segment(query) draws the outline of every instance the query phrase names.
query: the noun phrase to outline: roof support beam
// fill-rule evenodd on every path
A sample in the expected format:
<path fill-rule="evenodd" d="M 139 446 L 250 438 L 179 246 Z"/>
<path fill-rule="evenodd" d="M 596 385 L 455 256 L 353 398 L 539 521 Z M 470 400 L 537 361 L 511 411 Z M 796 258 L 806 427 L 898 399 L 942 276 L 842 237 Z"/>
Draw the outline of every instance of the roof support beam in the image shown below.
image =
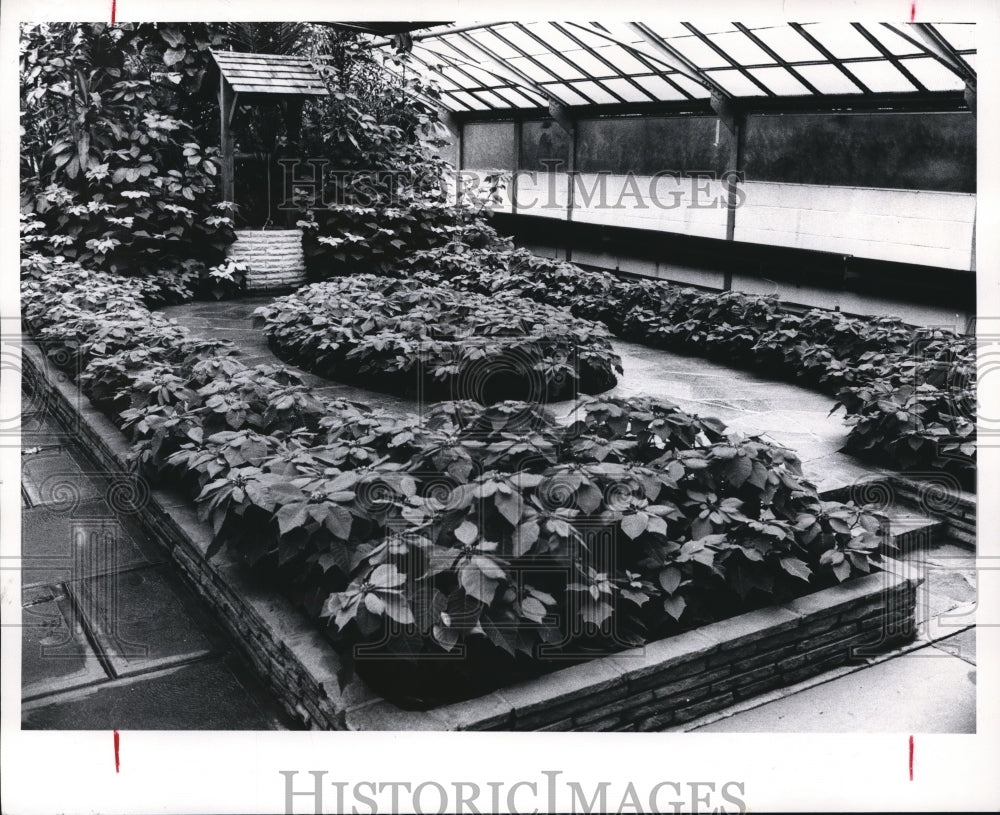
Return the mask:
<path fill-rule="evenodd" d="M 713 92 L 710 101 L 712 109 L 731 134 L 737 135 L 737 129 L 740 118 L 740 113 L 735 103 L 728 97 L 721 96 Z"/>
<path fill-rule="evenodd" d="M 924 47 L 967 83 L 977 84 L 977 76 L 974 70 L 968 65 L 951 45 L 932 25 L 924 23 L 909 23 L 909 27 Z"/>

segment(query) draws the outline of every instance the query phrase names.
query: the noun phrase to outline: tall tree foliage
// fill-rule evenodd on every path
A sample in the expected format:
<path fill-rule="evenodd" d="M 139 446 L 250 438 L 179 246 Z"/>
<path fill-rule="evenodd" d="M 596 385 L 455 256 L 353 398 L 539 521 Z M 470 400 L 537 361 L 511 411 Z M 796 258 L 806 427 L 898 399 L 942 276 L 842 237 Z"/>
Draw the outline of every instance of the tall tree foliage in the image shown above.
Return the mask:
<path fill-rule="evenodd" d="M 191 123 L 175 115 L 174 110 L 196 111 L 189 102 L 204 76 L 211 38 L 155 27 L 113 27 L 100 23 L 54 23 L 23 27 L 20 57 L 22 98 L 21 113 L 22 212 L 45 227 L 35 231 L 34 245 L 100 269 L 133 274 L 158 274 L 192 279 L 222 259 L 225 247 L 232 239 L 231 221 L 216 203 L 217 151 L 201 144 Z"/>

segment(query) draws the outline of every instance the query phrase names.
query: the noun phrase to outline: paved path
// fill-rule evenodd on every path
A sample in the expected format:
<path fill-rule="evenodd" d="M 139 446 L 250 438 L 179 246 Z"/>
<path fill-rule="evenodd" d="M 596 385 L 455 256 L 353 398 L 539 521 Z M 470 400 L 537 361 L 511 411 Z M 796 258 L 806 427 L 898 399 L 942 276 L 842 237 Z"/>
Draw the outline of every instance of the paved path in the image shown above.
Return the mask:
<path fill-rule="evenodd" d="M 845 444 L 848 428 L 843 421 L 843 412 L 829 416 L 834 399 L 790 383 L 771 380 L 696 357 L 682 355 L 616 340 L 613 345 L 623 361 L 624 373 L 617 387 L 607 393 L 619 396 L 652 396 L 668 399 L 691 413 L 722 419 L 733 431 L 763 435 L 796 451 L 802 460 L 805 473 L 821 490 L 842 487 L 884 471 L 838 451 Z M 253 327 L 251 316 L 255 308 L 271 301 L 271 297 L 255 297 L 237 301 L 195 302 L 167 308 L 162 312 L 199 336 L 228 339 L 236 343 L 245 364 L 280 363 L 268 347 L 262 329 Z M 302 372 L 307 382 L 326 395 L 402 411 L 417 411 L 416 401 L 343 384 Z M 556 413 L 567 410 L 569 402 L 551 404 Z"/>
<path fill-rule="evenodd" d="M 27 412 L 22 418 L 22 728 L 26 729 L 283 729 L 290 724 L 253 672 L 240 658 L 202 600 L 179 579 L 158 544 L 144 536 L 132 521 L 128 496 L 113 479 L 90 464 L 70 431 L 55 424 L 41 412 Z"/>

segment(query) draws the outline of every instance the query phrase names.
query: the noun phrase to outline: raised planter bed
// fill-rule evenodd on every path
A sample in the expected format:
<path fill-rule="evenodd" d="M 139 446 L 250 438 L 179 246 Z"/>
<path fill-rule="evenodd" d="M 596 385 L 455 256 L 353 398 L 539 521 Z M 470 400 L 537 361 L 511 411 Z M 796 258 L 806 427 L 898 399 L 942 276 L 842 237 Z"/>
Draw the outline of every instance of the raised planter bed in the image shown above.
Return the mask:
<path fill-rule="evenodd" d="M 758 610 L 611 656 L 603 657 L 473 699 L 420 712 L 406 711 L 380 698 L 358 681 L 342 692 L 336 679 L 342 661 L 320 632 L 284 598 L 252 581 L 240 564 L 222 554 L 205 558 L 212 533 L 188 502 L 165 491 L 138 485 L 137 515 L 150 532 L 164 544 L 183 573 L 212 606 L 271 687 L 283 706 L 306 725 L 320 729 L 649 730 L 680 724 L 738 701 L 874 654 L 880 649 L 913 639 L 917 580 L 884 572 L 845 582 L 778 607 Z M 27 342 L 22 355 L 24 372 L 48 398 L 45 403 L 54 416 L 68 423 L 109 473 L 126 473 L 129 444 L 114 425 L 83 398 L 76 387 L 51 371 L 36 345 Z"/>

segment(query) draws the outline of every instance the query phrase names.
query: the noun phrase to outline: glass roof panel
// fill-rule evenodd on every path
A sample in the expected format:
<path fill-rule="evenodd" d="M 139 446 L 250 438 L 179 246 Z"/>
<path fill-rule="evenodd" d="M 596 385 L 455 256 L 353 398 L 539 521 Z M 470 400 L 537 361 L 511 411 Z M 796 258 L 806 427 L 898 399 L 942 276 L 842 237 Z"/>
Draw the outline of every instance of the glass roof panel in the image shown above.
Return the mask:
<path fill-rule="evenodd" d="M 787 25 L 760 27 L 750 27 L 754 34 L 783 59 L 790 62 L 817 60 L 823 60 L 824 56 L 810 43 L 796 31 Z"/>
<path fill-rule="evenodd" d="M 630 82 L 625 79 L 602 79 L 602 85 L 620 96 L 629 102 L 645 102 L 650 101 L 650 96 L 642 90 L 642 85 L 638 88 Z"/>
<path fill-rule="evenodd" d="M 609 44 L 596 50 L 598 54 L 617 69 L 619 73 L 626 74 L 646 73 L 650 71 L 649 67 L 620 46 Z"/>
<path fill-rule="evenodd" d="M 865 27 L 873 36 L 883 44 L 890 53 L 901 56 L 904 55 L 923 53 L 922 49 L 883 24 L 877 25 L 866 24 Z"/>
<path fill-rule="evenodd" d="M 681 53 L 700 68 L 725 67 L 731 65 L 724 57 L 717 53 L 709 46 L 693 35 L 689 34 L 688 36 L 671 38 L 667 41 L 669 45 Z"/>
<path fill-rule="evenodd" d="M 579 92 L 581 92 L 599 104 L 606 104 L 618 102 L 616 98 L 602 88 L 596 83 L 589 81 L 572 83 L 571 87 Z"/>
<path fill-rule="evenodd" d="M 668 101 L 684 99 L 687 98 L 683 94 L 661 77 L 656 75 L 635 76 L 636 82 L 651 93 L 658 99 Z"/>
<path fill-rule="evenodd" d="M 606 38 L 590 31 L 588 23 L 566 22 L 565 26 L 573 35 L 579 39 L 589 47 L 599 47 L 608 44 L 609 40 Z M 607 23 L 600 24 L 605 28 L 613 29 L 613 24 Z M 636 37 L 630 31 L 628 34 L 628 42 Z"/>
<path fill-rule="evenodd" d="M 757 68 L 748 70 L 754 77 L 762 82 L 773 92 L 778 95 L 808 95 L 812 92 L 791 73 L 787 69 L 779 67 L 771 68 Z"/>
<path fill-rule="evenodd" d="M 955 49 L 959 51 L 976 48 L 976 24 L 950 23 L 934 23 L 933 28 L 939 32 Z"/>
<path fill-rule="evenodd" d="M 500 34 L 514 46 L 520 49 L 525 53 L 532 56 L 547 52 L 546 46 L 533 38 L 516 26 L 510 25 L 496 32 Z"/>
<path fill-rule="evenodd" d="M 517 52 L 488 29 L 468 31 L 470 37 L 498 56 L 505 59 L 518 56 Z M 497 30 L 503 33 L 513 27 L 507 25 L 498 27 Z M 463 42 L 459 41 L 459 47 L 465 46 L 466 50 L 469 47 L 467 42 Z"/>
<path fill-rule="evenodd" d="M 538 106 L 544 102 L 520 92 L 512 88 L 495 89 L 496 94 L 504 99 L 509 107 L 528 108 Z"/>
<path fill-rule="evenodd" d="M 741 97 L 766 95 L 765 92 L 740 72 L 734 69 L 709 71 L 708 75 L 725 89 L 730 95 Z"/>
<path fill-rule="evenodd" d="M 610 72 L 608 66 L 595 57 L 591 52 L 578 48 L 572 50 L 566 51 L 564 55 L 582 70 L 587 72 L 591 75 L 604 75 Z"/>
<path fill-rule="evenodd" d="M 861 89 L 832 64 L 823 65 L 808 65 L 796 66 L 797 71 L 822 94 L 840 94 L 861 93 Z"/>
<path fill-rule="evenodd" d="M 711 93 L 710 89 L 703 84 L 694 81 L 682 75 L 675 73 L 670 73 L 670 79 L 693 96 L 695 98 L 706 98 L 710 97 Z"/>
<path fill-rule="evenodd" d="M 571 80 L 584 78 L 584 74 L 574 67 L 575 61 L 570 54 L 566 54 L 566 59 L 564 59 L 557 53 L 538 54 L 535 58 L 543 65 L 555 75 L 563 79 Z M 602 72 L 607 72 L 606 66 Z"/>
<path fill-rule="evenodd" d="M 559 52 L 565 52 L 579 48 L 579 45 L 575 43 L 568 37 L 551 24 L 547 22 L 537 22 L 533 23 L 523 23 L 522 26 L 537 36 L 545 42 L 550 51 Z"/>
<path fill-rule="evenodd" d="M 731 33 L 711 35 L 710 39 L 735 61 L 742 65 L 764 64 L 768 65 L 775 64 L 775 60 L 743 33 L 737 31 Z"/>
<path fill-rule="evenodd" d="M 488 106 L 467 92 L 461 91 L 455 91 L 452 95 L 466 104 L 476 110 L 487 110 Z"/>
<path fill-rule="evenodd" d="M 835 23 L 812 23 L 806 24 L 802 27 L 838 59 L 877 57 L 881 56 L 879 51 L 848 23 L 837 22 Z"/>
<path fill-rule="evenodd" d="M 921 57 L 906 59 L 902 63 L 929 91 L 940 91 L 963 90 L 965 83 L 959 76 L 931 57 Z"/>
<path fill-rule="evenodd" d="M 587 100 L 574 91 L 567 85 L 559 83 L 550 83 L 543 86 L 545 89 L 560 100 L 563 104 L 570 105 L 582 105 L 587 104 Z"/>
<path fill-rule="evenodd" d="M 655 22 L 646 22 L 645 25 L 650 29 L 665 39 L 670 39 L 680 37 L 692 36 L 690 31 L 679 23 L 673 23 L 661 21 Z M 622 24 L 622 29 L 628 32 L 629 36 L 633 38 L 638 36 Z"/>
<path fill-rule="evenodd" d="M 852 63 L 846 67 L 873 92 L 905 92 L 918 90 L 902 73 L 886 60 Z"/>
<path fill-rule="evenodd" d="M 542 82 L 562 78 L 558 73 L 554 74 L 537 66 L 536 64 L 524 57 L 519 57 L 506 60 L 507 64 L 536 81 Z"/>
<path fill-rule="evenodd" d="M 710 97 L 710 88 L 677 72 L 670 63 L 675 62 L 623 22 L 608 23 L 538 22 L 518 24 L 504 21 L 449 34 L 453 26 L 441 26 L 432 35 L 416 40 L 408 67 L 439 83 L 447 105 L 462 109 L 462 101 L 478 111 L 490 107 L 541 107 L 547 102 L 531 83 L 543 86 L 567 105 L 650 101 L 643 88 L 655 99 L 674 100 L 686 98 L 678 87 L 697 100 Z M 908 71 L 930 92 L 956 91 L 964 87 L 964 80 L 923 49 L 918 33 L 904 24 L 864 23 L 864 31 L 883 48 L 900 59 L 903 70 L 897 69 L 863 33 L 847 22 L 803 23 L 803 29 L 838 60 L 849 60 L 842 65 L 833 64 L 788 23 L 750 27 L 753 37 L 738 31 L 733 23 L 697 24 L 691 28 L 676 22 L 644 23 L 676 51 L 734 97 L 795 96 L 809 94 L 808 82 L 821 94 L 862 93 L 860 83 L 876 93 L 918 91 L 904 73 Z M 975 25 L 942 23 L 930 27 L 954 46 L 975 69 Z M 790 72 L 754 42 L 753 36 L 795 68 Z M 387 45 L 386 38 L 372 38 L 373 43 Z M 532 56 L 521 56 L 519 48 Z"/>

